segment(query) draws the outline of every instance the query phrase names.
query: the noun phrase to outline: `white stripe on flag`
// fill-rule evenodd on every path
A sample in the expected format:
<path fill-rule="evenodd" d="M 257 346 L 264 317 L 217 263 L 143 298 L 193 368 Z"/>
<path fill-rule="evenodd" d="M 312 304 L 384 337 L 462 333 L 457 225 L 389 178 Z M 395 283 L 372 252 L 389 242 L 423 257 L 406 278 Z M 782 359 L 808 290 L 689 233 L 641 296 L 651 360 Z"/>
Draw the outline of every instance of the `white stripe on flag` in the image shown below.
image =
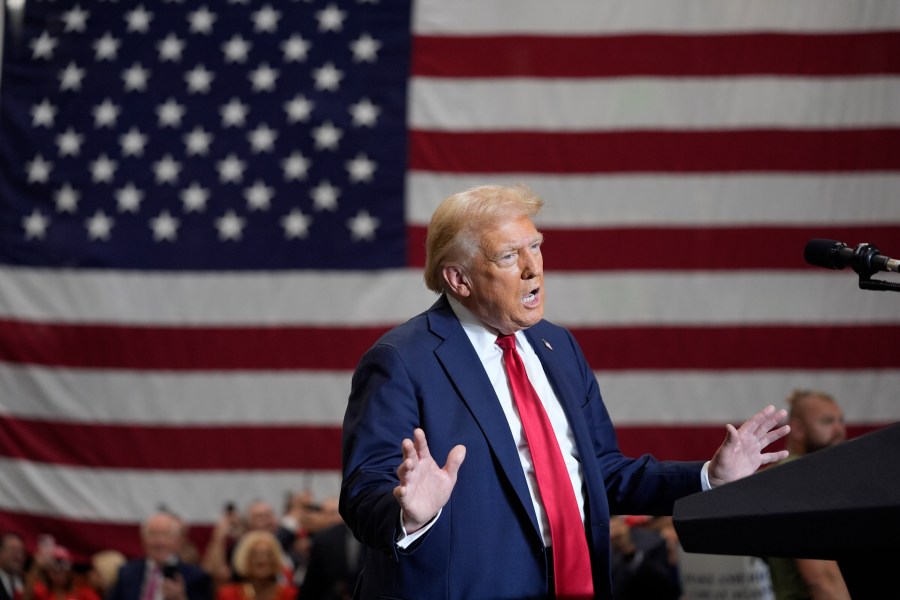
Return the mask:
<path fill-rule="evenodd" d="M 750 373 L 734 372 L 690 372 L 668 373 L 641 372 L 597 373 L 600 389 L 614 423 L 618 425 L 675 425 L 739 423 L 769 402 L 779 408 L 785 407 L 785 398 L 792 389 L 818 389 L 833 395 L 844 411 L 848 423 L 888 423 L 900 420 L 900 409 L 895 390 L 900 389 L 900 373 L 880 370 L 844 372 L 828 371 L 760 371 Z"/>
<path fill-rule="evenodd" d="M 398 323 L 411 317 L 410 306 L 419 312 L 435 302 L 436 295 L 425 288 L 420 270 L 405 269 L 370 272 L 258 272 L 242 273 L 188 272 L 170 273 L 107 271 L 69 271 L 0 267 L 0 315 L 51 321 L 106 323 L 193 325 L 224 323 L 233 326 L 301 323 L 306 325 L 373 326 Z"/>
<path fill-rule="evenodd" d="M 4 400 L 0 416 L 85 424 L 185 426 L 196 425 L 297 425 L 341 427 L 352 374 L 272 373 L 227 375 L 111 372 L 107 371 L 78 371 L 4 365 L 0 367 L 0 387 Z M 789 389 L 810 387 L 827 390 L 839 399 L 849 422 L 874 422 L 900 420 L 900 408 L 893 390 L 900 389 L 900 373 L 885 370 L 835 371 L 671 372 L 645 371 L 605 372 L 601 367 L 596 373 L 605 400 L 616 423 L 717 424 L 743 418 L 769 401 L 779 406 Z M 8 392 L 39 386 L 44 394 L 26 397 Z"/>
<path fill-rule="evenodd" d="M 132 522 L 136 524 L 163 505 L 181 516 L 190 524 L 206 524 L 215 519 L 224 500 L 231 500 L 242 507 L 257 499 L 266 500 L 276 507 L 282 507 L 285 492 L 310 489 L 318 500 L 337 495 L 340 484 L 340 474 L 336 472 L 229 471 L 225 472 L 196 471 L 139 471 L 59 466 L 0 458 L 0 487 L 5 491 L 0 500 L 0 509 L 64 518 L 108 522 Z"/>
<path fill-rule="evenodd" d="M 351 372 L 300 371 L 266 372 L 137 372 L 122 370 L 83 370 L 15 365 L 0 363 L 0 415 L 90 424 L 127 424 L 196 426 L 244 425 L 251 426 L 297 424 L 316 427 L 322 425 L 339 426 L 342 421 L 350 386 Z"/>
<path fill-rule="evenodd" d="M 853 174 L 816 174 L 790 173 L 683 175 L 640 174 L 636 175 L 593 175 L 477 174 L 413 172 L 407 177 L 407 201 L 408 221 L 419 226 L 426 226 L 437 204 L 450 194 L 488 183 L 523 183 L 531 188 L 546 201 L 536 220 L 539 226 L 580 228 L 647 225 L 651 226 L 760 225 L 852 225 L 897 222 L 900 214 L 897 204 L 884 200 L 896 196 L 900 185 L 900 175 L 891 173 Z"/>
<path fill-rule="evenodd" d="M 616 0 L 601 2 L 594 0 L 567 0 L 563 5 L 553 2 L 522 2 L 518 0 L 495 0 L 487 3 L 482 0 L 417 0 L 413 16 L 413 30 L 420 34 L 507 35 L 520 33 L 569 34 L 689 33 L 708 32 L 724 33 L 753 31 L 790 32 L 866 31 L 895 29 L 900 26 L 900 3 L 890 0 L 869 0 L 863 6 L 844 0 L 752 0 L 681 0 L 677 2 L 660 2 L 656 0 Z"/>
<path fill-rule="evenodd" d="M 0 311 L 3 316 L 52 322 L 168 325 L 183 323 L 185 313 L 191 313 L 192 325 L 263 326 L 269 323 L 341 327 L 391 325 L 426 310 L 437 298 L 423 285 L 419 269 L 383 273 L 326 278 L 319 286 L 310 285 L 310 276 L 304 274 L 264 275 L 182 275 L 103 273 L 66 274 L 62 283 L 56 273 L 43 270 L 0 270 L 0 297 L 4 298 Z M 859 293 L 852 272 L 839 273 L 812 268 L 807 272 L 660 272 L 554 273 L 551 239 L 545 249 L 547 299 L 546 318 L 569 327 L 623 324 L 756 324 L 886 323 L 900 321 L 900 304 L 887 294 Z M 765 302 L 745 302 L 749 297 L 765 297 Z M 259 289 L 278 289 L 273 294 L 259 295 Z M 5 293 L 30 288 L 29 294 Z M 603 250 L 586 248 L 586 253 Z"/>
<path fill-rule="evenodd" d="M 467 131 L 596 131 L 600 130 L 785 128 L 796 129 L 841 128 L 900 125 L 900 105 L 895 100 L 900 94 L 900 81 L 893 77 L 799 78 L 746 76 L 739 78 L 647 78 L 637 77 L 590 79 L 475 79 L 418 77 L 413 79 L 410 89 L 410 126 L 416 129 Z M 516 103 L 509 102 L 510 97 L 520 98 Z"/>

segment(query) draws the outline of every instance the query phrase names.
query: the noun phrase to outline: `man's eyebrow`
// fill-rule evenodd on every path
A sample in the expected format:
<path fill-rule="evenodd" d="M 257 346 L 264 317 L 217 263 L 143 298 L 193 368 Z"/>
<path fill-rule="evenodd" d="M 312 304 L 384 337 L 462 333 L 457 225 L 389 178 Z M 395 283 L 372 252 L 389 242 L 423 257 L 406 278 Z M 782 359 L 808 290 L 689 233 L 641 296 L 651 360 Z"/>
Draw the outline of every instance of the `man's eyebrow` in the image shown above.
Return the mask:
<path fill-rule="evenodd" d="M 521 248 L 527 247 L 536 244 L 541 244 L 544 242 L 544 238 L 543 234 L 539 232 L 534 236 L 524 242 L 512 241 L 505 244 L 492 253 L 487 253 L 488 259 L 494 261 L 511 252 L 517 251 Z"/>

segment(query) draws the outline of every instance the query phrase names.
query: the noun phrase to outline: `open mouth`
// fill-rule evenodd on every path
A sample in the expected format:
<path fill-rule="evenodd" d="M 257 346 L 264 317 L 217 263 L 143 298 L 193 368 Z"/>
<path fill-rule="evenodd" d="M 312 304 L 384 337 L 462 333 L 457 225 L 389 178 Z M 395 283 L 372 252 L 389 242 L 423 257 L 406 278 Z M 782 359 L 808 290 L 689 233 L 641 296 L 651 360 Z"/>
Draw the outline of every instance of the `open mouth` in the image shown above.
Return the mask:
<path fill-rule="evenodd" d="M 523 304 L 530 305 L 535 304 L 538 300 L 538 295 L 540 291 L 539 288 L 532 290 L 528 295 L 523 296 L 521 300 Z"/>

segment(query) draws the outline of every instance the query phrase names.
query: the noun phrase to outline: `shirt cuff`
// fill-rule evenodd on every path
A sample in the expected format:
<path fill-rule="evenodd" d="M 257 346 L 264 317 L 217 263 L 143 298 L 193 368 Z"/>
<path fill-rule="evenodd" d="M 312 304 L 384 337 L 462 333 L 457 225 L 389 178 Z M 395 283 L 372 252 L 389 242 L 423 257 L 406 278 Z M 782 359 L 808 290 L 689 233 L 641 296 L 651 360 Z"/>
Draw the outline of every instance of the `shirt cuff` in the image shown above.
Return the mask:
<path fill-rule="evenodd" d="M 710 461 L 707 461 L 703 466 L 700 474 L 702 491 L 706 491 L 712 489 L 712 485 L 710 484 L 708 471 L 710 465 Z"/>
<path fill-rule="evenodd" d="M 403 512 L 401 508 L 400 521 L 400 527 L 402 535 L 396 542 L 398 548 L 406 549 L 427 532 L 434 525 L 441 514 L 442 510 L 441 508 L 435 516 L 435 517 L 420 529 L 409 535 L 403 525 Z"/>

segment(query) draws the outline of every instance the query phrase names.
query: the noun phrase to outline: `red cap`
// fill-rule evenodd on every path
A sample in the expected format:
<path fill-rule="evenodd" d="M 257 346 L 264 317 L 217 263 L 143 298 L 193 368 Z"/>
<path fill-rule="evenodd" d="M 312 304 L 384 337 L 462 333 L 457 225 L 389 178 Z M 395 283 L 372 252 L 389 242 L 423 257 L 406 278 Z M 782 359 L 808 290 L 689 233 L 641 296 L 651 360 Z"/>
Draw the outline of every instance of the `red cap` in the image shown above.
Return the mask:
<path fill-rule="evenodd" d="M 51 554 L 51 558 L 62 561 L 71 562 L 71 555 L 69 551 L 64 546 L 56 545 L 53 549 Z"/>

